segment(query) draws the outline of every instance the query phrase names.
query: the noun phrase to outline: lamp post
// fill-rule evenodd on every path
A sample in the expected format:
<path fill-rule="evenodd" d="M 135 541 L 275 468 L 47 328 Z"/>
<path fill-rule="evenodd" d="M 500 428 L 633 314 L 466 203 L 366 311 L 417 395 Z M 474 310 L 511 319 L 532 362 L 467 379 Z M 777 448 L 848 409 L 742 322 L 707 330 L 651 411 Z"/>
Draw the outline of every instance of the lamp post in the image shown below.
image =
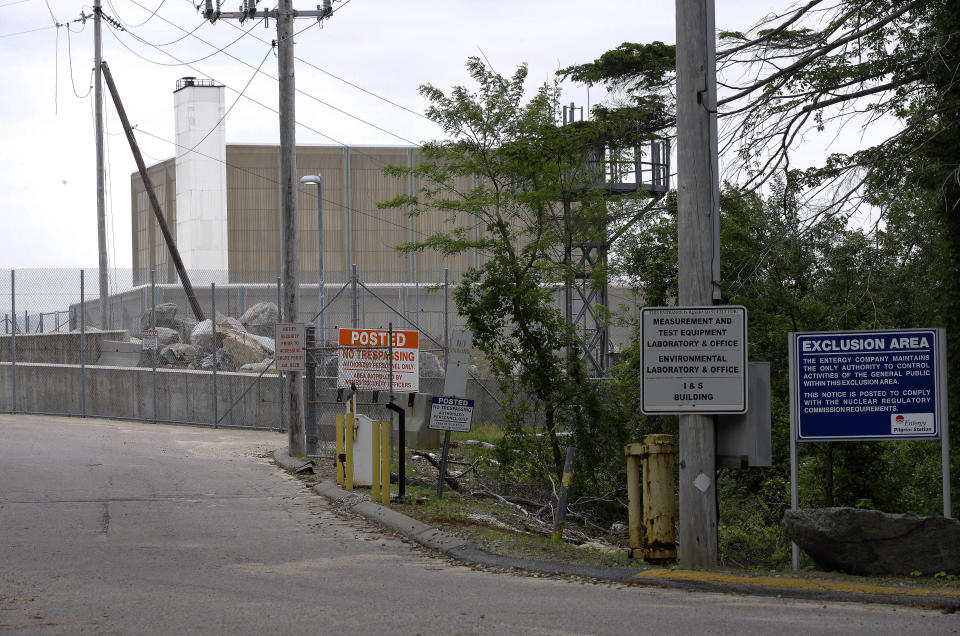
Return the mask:
<path fill-rule="evenodd" d="M 317 188 L 317 223 L 318 245 L 318 299 L 317 303 L 318 317 L 318 323 L 317 333 L 320 346 L 324 348 L 326 341 L 324 314 L 325 294 L 323 240 L 322 207 L 322 177 L 318 175 L 306 175 L 299 180 L 303 184 L 315 184 Z M 321 365 L 323 356 L 321 354 Z"/>

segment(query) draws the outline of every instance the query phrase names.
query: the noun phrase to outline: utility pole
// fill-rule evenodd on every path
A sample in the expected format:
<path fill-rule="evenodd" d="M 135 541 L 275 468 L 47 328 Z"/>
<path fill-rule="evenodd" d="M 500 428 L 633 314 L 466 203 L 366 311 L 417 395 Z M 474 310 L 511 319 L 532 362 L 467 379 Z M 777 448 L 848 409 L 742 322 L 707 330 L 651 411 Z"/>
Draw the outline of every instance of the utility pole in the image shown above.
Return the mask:
<path fill-rule="evenodd" d="M 101 67 L 102 60 L 101 29 L 101 0 L 94 0 L 93 14 L 94 27 L 95 64 L 94 69 L 95 81 L 94 92 L 96 167 L 97 224 L 99 259 L 100 328 L 104 330 L 108 329 L 108 268 L 105 219 L 105 180 L 104 157 L 102 78 Z"/>
<path fill-rule="evenodd" d="M 719 261 L 715 231 L 719 226 L 718 207 L 718 160 L 717 156 L 714 0 L 676 0 L 677 45 L 676 50 L 677 85 L 679 306 L 706 306 L 719 300 Z M 686 567 L 711 567 L 717 565 L 716 429 L 713 415 L 689 414 L 679 416 L 679 515 L 680 533 L 679 558 Z"/>
<path fill-rule="evenodd" d="M 260 11 L 256 7 L 257 0 L 244 0 L 239 12 L 222 12 L 213 8 L 213 0 L 205 0 L 204 17 L 212 23 L 221 18 L 244 20 L 275 18 L 277 25 L 277 41 L 279 92 L 279 114 L 281 183 L 283 314 L 288 322 L 296 322 L 298 314 L 299 260 L 298 201 L 298 184 L 296 164 L 294 55 L 293 20 L 297 17 L 314 17 L 320 21 L 332 15 L 331 0 L 323 0 L 323 6 L 314 11 L 294 11 L 291 0 L 280 0 L 277 9 Z M 304 412 L 304 399 L 301 373 L 289 371 L 286 384 L 288 447 L 289 456 L 303 456 L 306 451 Z"/>

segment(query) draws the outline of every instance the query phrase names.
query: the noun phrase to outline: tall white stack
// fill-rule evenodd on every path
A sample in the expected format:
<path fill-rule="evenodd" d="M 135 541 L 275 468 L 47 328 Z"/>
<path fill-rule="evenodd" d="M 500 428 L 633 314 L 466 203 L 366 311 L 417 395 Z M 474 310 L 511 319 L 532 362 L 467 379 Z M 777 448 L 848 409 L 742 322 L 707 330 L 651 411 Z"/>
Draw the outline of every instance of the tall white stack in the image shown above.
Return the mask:
<path fill-rule="evenodd" d="M 178 81 L 174 96 L 175 105 L 176 167 L 176 240 L 184 264 L 188 272 L 197 274 L 199 281 L 224 283 L 228 281 L 228 233 L 226 187 L 226 162 L 224 111 L 224 87 L 209 81 L 186 77 Z"/>

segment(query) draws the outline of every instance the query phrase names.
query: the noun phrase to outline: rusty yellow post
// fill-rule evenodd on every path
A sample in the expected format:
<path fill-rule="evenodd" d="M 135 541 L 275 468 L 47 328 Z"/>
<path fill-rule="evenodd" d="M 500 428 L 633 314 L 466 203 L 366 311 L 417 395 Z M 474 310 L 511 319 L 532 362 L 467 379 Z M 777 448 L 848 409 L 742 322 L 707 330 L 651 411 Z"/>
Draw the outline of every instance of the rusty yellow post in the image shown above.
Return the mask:
<path fill-rule="evenodd" d="M 637 443 L 630 443 L 625 448 L 627 467 L 628 515 L 629 537 L 629 554 L 630 558 L 640 557 L 642 545 L 642 522 L 640 488 L 640 457 L 642 444 Z"/>
<path fill-rule="evenodd" d="M 382 421 L 380 430 L 381 438 L 380 449 L 381 453 L 380 458 L 381 463 L 380 470 L 380 477 L 382 481 L 381 496 L 383 505 L 390 505 L 390 437 L 391 429 L 389 421 Z"/>
<path fill-rule="evenodd" d="M 344 485 L 344 469 L 343 465 L 344 457 L 344 415 L 338 414 L 336 417 L 336 428 L 335 432 L 336 440 L 336 478 L 337 484 Z"/>
<path fill-rule="evenodd" d="M 353 471 L 353 450 L 355 418 L 353 413 L 347 413 L 345 419 L 345 453 L 346 457 L 345 462 L 345 471 L 344 486 L 346 490 L 353 490 Z"/>
<path fill-rule="evenodd" d="M 643 459 L 643 503 L 644 533 L 642 555 L 647 562 L 655 564 L 664 564 L 676 562 L 675 499 L 675 488 L 674 467 L 676 452 L 676 447 L 673 436 L 664 434 L 645 435 L 641 448 Z"/>
<path fill-rule="evenodd" d="M 380 497 L 380 476 L 379 472 L 380 462 L 380 421 L 372 420 L 371 441 L 372 456 L 371 463 L 371 481 L 372 497 L 373 501 L 377 501 Z"/>

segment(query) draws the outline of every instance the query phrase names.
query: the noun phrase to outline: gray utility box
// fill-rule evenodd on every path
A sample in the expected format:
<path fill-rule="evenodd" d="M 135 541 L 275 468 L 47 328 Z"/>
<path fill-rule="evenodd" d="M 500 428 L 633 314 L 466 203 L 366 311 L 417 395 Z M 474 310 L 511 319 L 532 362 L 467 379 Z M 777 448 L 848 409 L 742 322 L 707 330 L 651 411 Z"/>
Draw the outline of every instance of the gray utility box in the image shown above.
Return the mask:
<path fill-rule="evenodd" d="M 770 362 L 748 362 L 748 409 L 745 414 L 727 415 L 719 415 L 717 423 L 717 466 L 728 468 L 762 467 L 771 466 L 771 445 Z"/>

